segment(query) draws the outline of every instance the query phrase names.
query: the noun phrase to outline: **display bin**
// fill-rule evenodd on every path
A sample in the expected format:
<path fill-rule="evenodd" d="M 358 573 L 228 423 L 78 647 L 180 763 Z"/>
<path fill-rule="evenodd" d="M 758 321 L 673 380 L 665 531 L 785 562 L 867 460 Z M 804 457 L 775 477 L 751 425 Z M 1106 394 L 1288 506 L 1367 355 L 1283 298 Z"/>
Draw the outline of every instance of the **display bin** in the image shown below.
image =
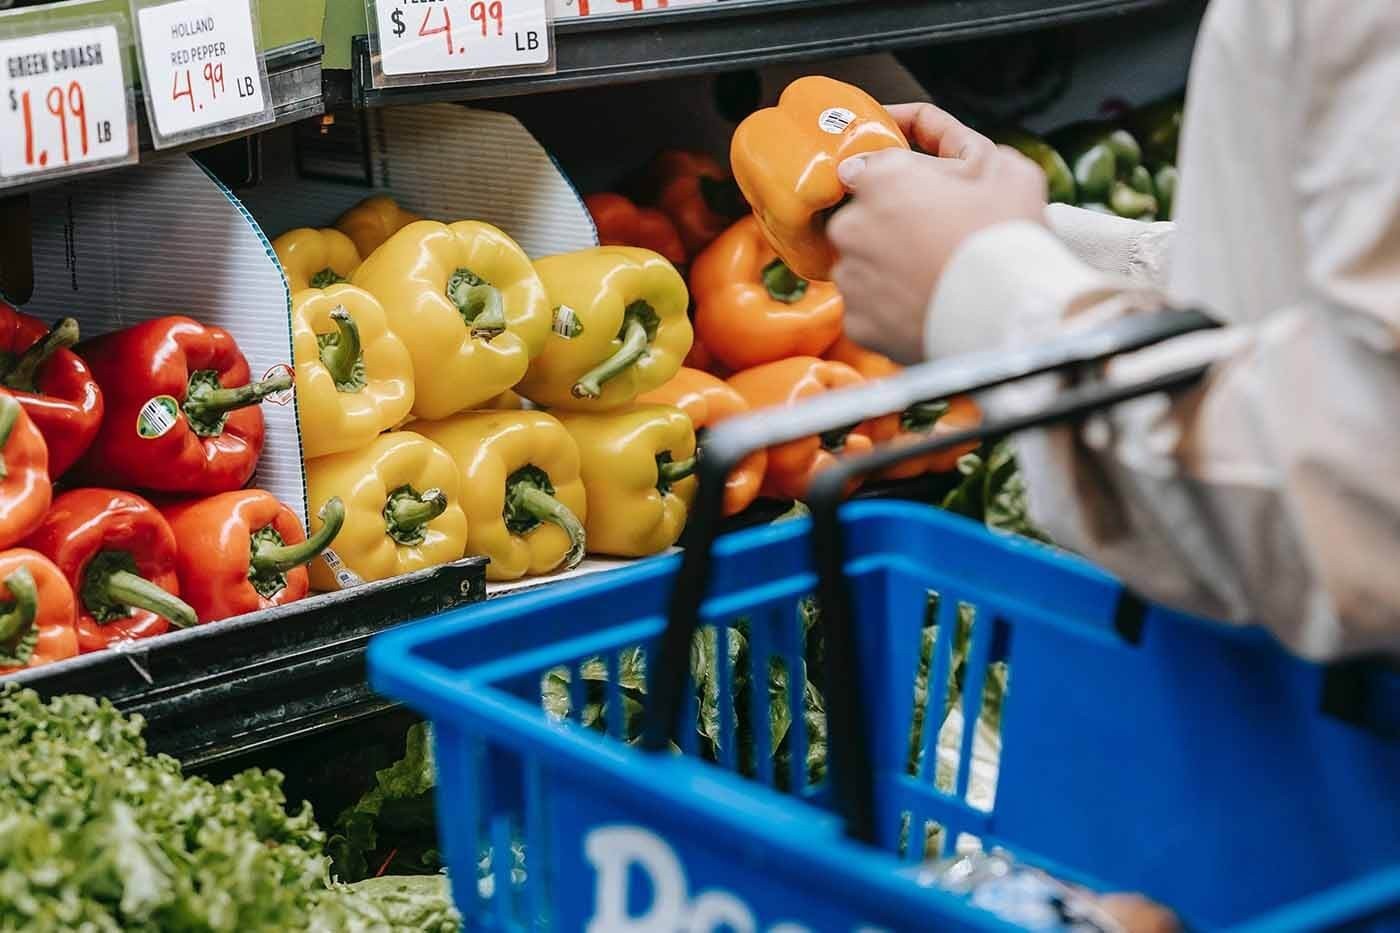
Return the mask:
<path fill-rule="evenodd" d="M 1364 664 L 1332 669 L 1297 659 L 1257 628 L 1228 627 L 1147 604 L 1087 562 L 1031 542 L 1000 537 L 957 517 L 907 502 L 857 502 L 842 508 L 838 527 L 816 534 L 807 519 L 747 530 L 609 575 L 468 608 L 378 637 L 370 646 L 371 683 L 432 719 L 436 738 L 440 831 L 458 905 L 474 930 L 841 930 L 1012 929 L 957 895 L 919 884 L 919 863 L 959 845 L 1003 846 L 1023 861 L 1099 891 L 1140 891 L 1174 908 L 1190 927 L 1307 930 L 1375 922 L 1400 903 L 1400 740 L 1394 727 L 1395 675 Z M 926 365 L 865 393 L 833 393 L 775 426 L 755 417 L 720 427 L 710 438 L 697 520 L 707 530 L 726 464 L 753 445 L 964 388 L 982 388 L 1033 373 L 1064 370 L 1169 335 L 1148 321 L 1067 350 L 1057 343 L 1013 358 Z M 963 729 L 952 781 L 936 781 L 929 754 L 937 729 L 915 729 L 920 641 L 926 624 L 937 623 L 927 694 L 942 692 L 959 608 L 973 617 L 959 703 L 965 724 L 978 721 L 988 665 L 1003 660 L 1009 673 L 993 802 L 975 806 L 968 794 L 975 729 Z M 776 701 L 801 723 L 804 683 L 800 601 L 820 593 L 827 660 L 823 671 L 832 741 L 826 780 L 810 780 L 803 729 L 790 730 L 788 766 L 773 767 L 768 729 L 749 729 L 748 749 L 736 723 L 740 704 L 765 723 Z M 750 677 L 747 698 L 733 695 L 740 671 L 722 659 L 714 669 L 721 734 L 705 761 L 692 722 L 698 702 L 691 636 L 698 631 L 743 632 L 756 669 L 785 668 L 789 689 L 776 693 Z M 1036 416 L 985 426 L 988 433 L 1072 418 L 1151 389 L 1180 388 L 1201 375 L 1199 369 L 1136 387 L 1089 387 Z M 567 712 L 543 709 L 548 680 L 563 674 L 569 685 Z M 648 718 L 643 736 L 633 735 L 631 716 L 640 704 Z M 648 690 L 637 690 L 638 651 L 649 667 Z M 844 568 L 840 580 L 816 572 L 834 560 Z M 583 669 L 591 664 L 598 698 L 585 690 Z"/>

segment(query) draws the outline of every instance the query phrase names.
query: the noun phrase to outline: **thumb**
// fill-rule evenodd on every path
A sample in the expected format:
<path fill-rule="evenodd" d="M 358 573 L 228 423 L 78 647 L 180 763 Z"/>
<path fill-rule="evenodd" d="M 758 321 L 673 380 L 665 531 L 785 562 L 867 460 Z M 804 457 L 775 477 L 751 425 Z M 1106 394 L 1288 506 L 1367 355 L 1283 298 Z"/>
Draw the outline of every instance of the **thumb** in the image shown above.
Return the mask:
<path fill-rule="evenodd" d="M 878 185 L 882 178 L 901 183 L 908 181 L 910 172 L 926 169 L 956 175 L 966 175 L 974 173 L 980 169 L 980 163 L 974 160 L 934 156 L 899 148 L 890 148 L 855 155 L 843 160 L 837 167 L 838 178 L 849 191 L 856 192 L 863 186 Z"/>
<path fill-rule="evenodd" d="M 857 187 L 860 178 L 867 170 L 867 158 L 863 155 L 846 158 L 838 166 L 837 170 L 838 178 L 847 189 L 854 191 Z"/>

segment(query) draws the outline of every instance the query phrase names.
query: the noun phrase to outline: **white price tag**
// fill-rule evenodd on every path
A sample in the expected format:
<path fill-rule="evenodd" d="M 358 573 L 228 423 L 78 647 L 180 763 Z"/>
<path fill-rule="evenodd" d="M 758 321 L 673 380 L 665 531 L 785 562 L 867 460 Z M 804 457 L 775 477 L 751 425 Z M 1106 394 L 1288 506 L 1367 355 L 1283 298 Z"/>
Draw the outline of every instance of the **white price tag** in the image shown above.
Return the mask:
<path fill-rule="evenodd" d="M 544 65 L 551 60 L 548 0 L 373 0 L 383 73 L 388 76 L 439 73 Z"/>
<path fill-rule="evenodd" d="M 0 39 L 0 168 L 0 178 L 8 180 L 40 173 L 60 173 L 73 166 L 102 161 L 135 161 L 136 153 L 129 120 L 128 91 L 121 38 L 115 25 L 105 25 Z"/>
<path fill-rule="evenodd" d="M 274 118 L 266 87 L 265 67 L 255 39 L 255 20 L 250 0 L 178 0 L 142 5 L 136 0 L 137 30 L 143 69 L 143 88 L 158 145 L 202 135 L 217 135 L 220 128 L 239 129 L 270 122 Z"/>
<path fill-rule="evenodd" d="M 651 12 L 717 2 L 719 0 L 552 0 L 555 18 L 572 18 L 630 13 Z"/>

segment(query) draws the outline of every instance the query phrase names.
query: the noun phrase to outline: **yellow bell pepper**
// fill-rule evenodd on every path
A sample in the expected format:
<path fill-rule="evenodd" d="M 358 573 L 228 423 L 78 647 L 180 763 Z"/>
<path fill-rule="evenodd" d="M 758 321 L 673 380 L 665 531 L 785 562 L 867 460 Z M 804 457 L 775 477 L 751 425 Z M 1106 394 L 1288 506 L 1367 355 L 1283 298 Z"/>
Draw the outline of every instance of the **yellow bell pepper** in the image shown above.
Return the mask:
<path fill-rule="evenodd" d="M 360 255 L 351 239 L 336 229 L 298 228 L 282 234 L 273 241 L 272 246 L 287 279 L 289 290 L 293 295 L 308 288 L 324 288 L 333 284 L 346 282 L 360 264 Z"/>
<path fill-rule="evenodd" d="M 513 391 L 508 390 L 480 405 L 482 410 L 525 410 L 525 401 Z"/>
<path fill-rule="evenodd" d="M 377 435 L 398 425 L 409 415 L 414 395 L 412 362 L 405 344 L 389 330 L 383 308 L 371 294 L 353 286 L 340 284 L 323 289 L 308 289 L 294 294 L 292 301 L 293 350 L 298 409 L 304 457 L 311 458 L 367 446 Z"/>
<path fill-rule="evenodd" d="M 453 458 L 441 447 L 417 433 L 401 431 L 382 434 L 365 448 L 308 460 L 306 466 L 309 499 L 314 511 L 334 495 L 344 500 L 346 515 L 341 531 L 334 541 L 334 558 L 363 581 L 378 580 L 460 559 L 465 551 L 469 525 L 459 496 L 460 476 Z M 311 586 L 319 590 L 336 590 L 335 575 L 324 559 L 310 565 Z M 319 517 L 311 518 L 312 537 L 320 526 Z"/>
<path fill-rule="evenodd" d="M 513 387 L 524 376 L 531 359 L 543 350 L 550 326 L 550 307 L 545 288 L 524 251 L 502 231 L 482 222 L 466 221 L 449 225 L 421 220 L 397 232 L 359 267 L 352 282 L 375 295 L 385 307 L 390 327 L 408 346 L 415 373 L 414 416 L 435 420 L 479 405 Z"/>
<path fill-rule="evenodd" d="M 584 556 L 587 501 L 581 476 L 578 449 L 568 432 L 550 415 L 537 411 L 485 411 L 460 414 L 440 422 L 417 422 L 414 427 L 446 449 L 458 464 L 469 528 L 466 553 L 490 558 L 487 580 L 502 581 L 574 568 Z"/>
<path fill-rule="evenodd" d="M 560 414 L 559 418 L 578 445 L 588 505 L 586 527 L 589 552 L 622 557 L 640 557 L 660 553 L 675 544 L 684 529 L 689 508 L 698 487 L 693 474 L 696 463 L 696 436 L 690 420 L 680 409 L 667 405 L 639 405 L 616 412 Z"/>
<path fill-rule="evenodd" d="M 684 279 L 666 259 L 650 250 L 628 247 L 600 247 L 542 259 L 536 263 L 553 309 L 553 322 L 546 346 L 515 391 L 543 406 L 565 410 L 608 410 L 624 406 L 640 394 L 659 387 L 675 375 L 692 346 L 693 332 L 687 313 L 689 300 Z"/>
<path fill-rule="evenodd" d="M 366 258 L 393 235 L 405 226 L 421 219 L 418 215 L 403 209 L 390 196 L 380 195 L 363 200 L 340 216 L 334 226 L 353 241 L 362 259 Z"/>

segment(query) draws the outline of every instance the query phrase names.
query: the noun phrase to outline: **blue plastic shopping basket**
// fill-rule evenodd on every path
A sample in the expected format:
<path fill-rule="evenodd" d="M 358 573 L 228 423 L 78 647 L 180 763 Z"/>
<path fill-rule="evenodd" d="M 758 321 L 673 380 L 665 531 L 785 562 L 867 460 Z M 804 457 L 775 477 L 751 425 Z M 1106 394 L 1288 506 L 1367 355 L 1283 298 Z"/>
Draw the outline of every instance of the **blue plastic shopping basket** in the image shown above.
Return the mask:
<path fill-rule="evenodd" d="M 1400 900 L 1400 679 L 1377 665 L 1316 666 L 1288 655 L 1260 630 L 1228 628 L 1144 604 L 1093 566 L 1030 542 L 1008 539 L 924 505 L 862 501 L 834 510 L 842 476 L 823 483 L 807 519 L 712 539 L 725 469 L 745 450 L 963 391 L 1102 358 L 1196 326 L 1156 318 L 1012 359 L 974 359 L 913 369 L 882 387 L 796 409 L 780 426 L 749 418 L 712 432 L 695 513 L 703 543 L 677 556 L 452 612 L 376 638 L 369 651 L 372 683 L 429 716 L 435 729 L 440 833 L 457 903 L 472 929 L 582 931 L 830 931 L 1008 929 L 958 896 L 919 884 L 914 865 L 959 843 L 1003 847 L 1054 874 L 1105 891 L 1138 891 L 1173 907 L 1192 927 L 1298 930 L 1381 923 Z M 1052 409 L 993 430 L 1073 418 L 1133 395 L 1185 385 L 1199 370 L 1125 389 L 1095 385 L 1069 393 Z M 971 800 L 974 737 L 989 726 L 988 681 L 1006 675 L 993 802 Z M 951 697 L 964 724 L 948 769 L 939 768 L 939 725 Z M 826 655 L 808 671 L 807 599 L 819 594 Z M 809 683 L 820 679 L 828 707 L 825 724 L 809 703 Z M 871 469 L 898 455 L 880 452 L 849 470 Z M 828 737 L 830 754 L 812 753 Z"/>

